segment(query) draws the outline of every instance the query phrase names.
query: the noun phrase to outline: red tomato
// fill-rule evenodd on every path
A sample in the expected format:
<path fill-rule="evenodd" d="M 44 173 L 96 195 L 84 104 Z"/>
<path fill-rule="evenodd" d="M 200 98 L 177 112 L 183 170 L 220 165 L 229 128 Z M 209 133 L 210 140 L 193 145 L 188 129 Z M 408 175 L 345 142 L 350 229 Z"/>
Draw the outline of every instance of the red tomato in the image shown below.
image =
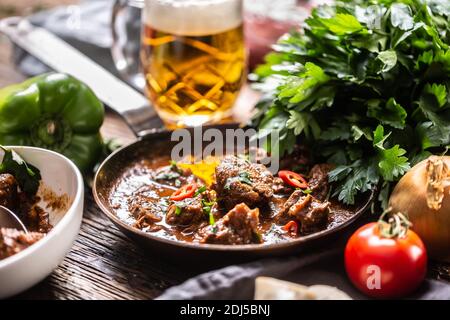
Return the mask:
<path fill-rule="evenodd" d="M 170 197 L 171 200 L 176 201 L 180 201 L 184 199 L 193 197 L 194 194 L 197 189 L 197 185 L 194 183 L 193 183 L 183 186 L 174 192 Z"/>
<path fill-rule="evenodd" d="M 301 175 L 297 173 L 290 171 L 286 170 L 282 170 L 278 172 L 278 175 L 284 182 L 293 187 L 304 189 L 308 188 L 308 184 L 305 178 Z"/>
<path fill-rule="evenodd" d="M 345 250 L 345 263 L 347 274 L 354 285 L 360 290 L 369 296 L 380 298 L 396 298 L 404 296 L 412 292 L 418 287 L 425 277 L 427 268 L 427 256 L 425 247 L 422 241 L 414 231 L 407 230 L 404 237 L 396 238 L 390 238 L 381 236 L 377 222 L 367 224 L 359 229 L 352 235 L 347 244 Z"/>

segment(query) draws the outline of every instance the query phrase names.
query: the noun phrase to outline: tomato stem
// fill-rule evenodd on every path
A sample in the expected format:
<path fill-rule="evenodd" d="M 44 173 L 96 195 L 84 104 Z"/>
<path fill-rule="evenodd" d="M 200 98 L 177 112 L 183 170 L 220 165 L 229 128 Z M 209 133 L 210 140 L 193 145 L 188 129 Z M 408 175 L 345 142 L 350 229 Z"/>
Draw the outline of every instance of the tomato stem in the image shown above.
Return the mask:
<path fill-rule="evenodd" d="M 380 233 L 380 235 L 386 238 L 402 238 L 406 236 L 407 232 L 412 225 L 407 216 L 400 212 L 392 214 L 391 212 L 392 208 L 389 208 L 383 212 L 378 221 L 378 226 Z M 386 216 L 390 216 L 389 217 L 386 222 Z"/>

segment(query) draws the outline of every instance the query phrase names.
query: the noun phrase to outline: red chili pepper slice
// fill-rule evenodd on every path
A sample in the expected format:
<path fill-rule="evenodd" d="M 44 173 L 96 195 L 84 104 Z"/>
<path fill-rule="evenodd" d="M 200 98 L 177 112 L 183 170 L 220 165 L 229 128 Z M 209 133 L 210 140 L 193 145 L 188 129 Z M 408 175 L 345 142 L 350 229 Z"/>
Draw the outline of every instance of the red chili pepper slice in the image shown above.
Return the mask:
<path fill-rule="evenodd" d="M 194 183 L 193 183 L 183 186 L 174 192 L 170 197 L 171 200 L 176 201 L 180 201 L 184 199 L 193 197 L 194 194 L 197 189 L 197 185 Z"/>
<path fill-rule="evenodd" d="M 304 189 L 308 188 L 308 184 L 305 178 L 301 175 L 297 173 L 290 171 L 286 170 L 282 170 L 278 172 L 278 176 L 287 184 L 293 187 L 298 188 Z"/>
<path fill-rule="evenodd" d="M 297 235 L 298 231 L 298 225 L 296 221 L 292 220 L 291 220 L 283 226 L 283 229 L 288 232 L 292 235 Z"/>

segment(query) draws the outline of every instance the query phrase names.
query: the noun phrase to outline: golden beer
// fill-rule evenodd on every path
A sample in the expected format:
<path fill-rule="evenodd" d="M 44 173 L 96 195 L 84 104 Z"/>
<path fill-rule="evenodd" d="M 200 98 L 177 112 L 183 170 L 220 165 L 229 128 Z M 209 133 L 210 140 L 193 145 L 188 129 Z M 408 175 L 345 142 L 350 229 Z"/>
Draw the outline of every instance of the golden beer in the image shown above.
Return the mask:
<path fill-rule="evenodd" d="M 230 115 L 233 104 L 245 79 L 245 53 L 242 22 L 241 1 L 233 0 L 193 0 L 181 1 L 154 0 L 145 8 L 141 53 L 141 61 L 146 81 L 147 93 L 163 121 L 170 127 L 194 126 L 209 123 L 217 122 Z"/>

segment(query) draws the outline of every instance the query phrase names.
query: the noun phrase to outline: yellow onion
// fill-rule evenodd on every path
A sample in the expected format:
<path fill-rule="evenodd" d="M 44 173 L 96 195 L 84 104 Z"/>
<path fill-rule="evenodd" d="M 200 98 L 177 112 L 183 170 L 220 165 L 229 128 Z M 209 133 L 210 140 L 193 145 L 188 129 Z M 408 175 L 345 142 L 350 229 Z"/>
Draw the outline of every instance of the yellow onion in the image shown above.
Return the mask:
<path fill-rule="evenodd" d="M 432 156 L 427 159 L 417 164 L 403 176 L 394 189 L 389 201 L 389 205 L 393 212 L 402 212 L 407 214 L 412 224 L 412 229 L 419 235 L 426 245 L 429 256 L 435 259 L 440 260 L 450 261 L 450 156 Z"/>

